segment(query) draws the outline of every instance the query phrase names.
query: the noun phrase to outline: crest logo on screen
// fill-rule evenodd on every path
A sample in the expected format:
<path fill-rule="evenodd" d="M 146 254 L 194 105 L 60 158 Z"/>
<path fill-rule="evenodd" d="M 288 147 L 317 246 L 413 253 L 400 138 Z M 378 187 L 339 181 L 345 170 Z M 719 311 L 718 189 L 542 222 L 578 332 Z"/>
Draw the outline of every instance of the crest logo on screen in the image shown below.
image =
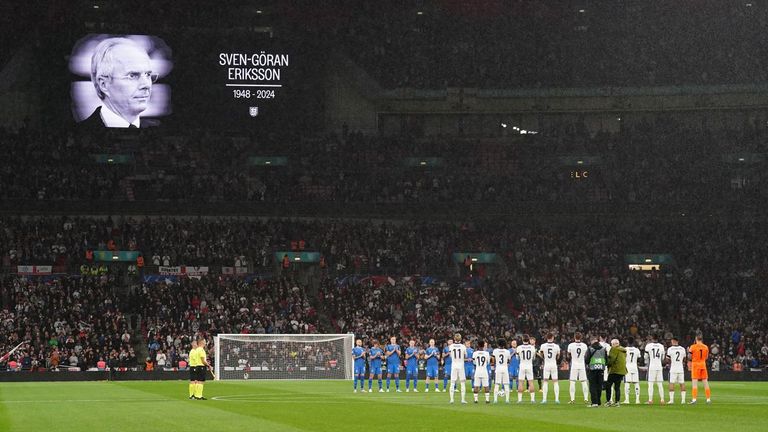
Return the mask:
<path fill-rule="evenodd" d="M 249 109 L 249 113 L 251 117 L 255 117 L 258 116 L 259 110 L 260 109 L 256 106 L 257 107 L 250 107 Z"/>

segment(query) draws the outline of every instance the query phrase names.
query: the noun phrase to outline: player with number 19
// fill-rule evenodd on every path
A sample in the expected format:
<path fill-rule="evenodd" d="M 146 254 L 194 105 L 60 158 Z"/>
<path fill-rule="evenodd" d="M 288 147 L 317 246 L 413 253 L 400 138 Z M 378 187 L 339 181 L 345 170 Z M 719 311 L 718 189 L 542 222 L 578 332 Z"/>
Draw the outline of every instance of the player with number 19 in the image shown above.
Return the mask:
<path fill-rule="evenodd" d="M 438 380 L 439 362 L 438 356 L 440 355 L 440 351 L 435 345 L 435 340 L 430 338 L 429 346 L 424 353 L 424 357 L 426 361 L 426 381 L 425 392 L 429 392 L 430 378 L 434 383 L 434 391 L 439 392 Z"/>
<path fill-rule="evenodd" d="M 406 392 L 410 392 L 410 380 L 413 380 L 413 388 L 414 392 L 418 392 L 417 386 L 418 376 L 418 361 L 419 349 L 415 345 L 415 340 L 411 339 L 408 346 L 405 351 L 406 371 Z"/>
<path fill-rule="evenodd" d="M 352 354 L 354 361 L 354 392 L 357 393 L 357 385 L 359 381 L 362 392 L 365 392 L 364 386 L 365 378 L 365 350 L 362 346 L 362 340 L 357 338 L 356 342 L 356 346 L 352 350 Z"/>
<path fill-rule="evenodd" d="M 478 404 L 478 394 L 481 389 L 484 389 L 486 403 L 490 403 L 489 386 L 489 378 L 488 367 L 490 364 L 490 355 L 487 350 L 487 342 L 481 341 L 478 346 L 478 350 L 473 353 L 473 363 L 475 367 L 473 384 L 474 390 L 474 402 Z"/>

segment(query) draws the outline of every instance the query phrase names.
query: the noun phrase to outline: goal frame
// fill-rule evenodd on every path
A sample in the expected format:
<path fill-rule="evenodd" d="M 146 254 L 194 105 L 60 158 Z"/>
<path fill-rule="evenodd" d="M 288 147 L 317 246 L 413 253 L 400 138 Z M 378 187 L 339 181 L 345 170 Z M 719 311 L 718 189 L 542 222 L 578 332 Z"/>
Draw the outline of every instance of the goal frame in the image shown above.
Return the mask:
<path fill-rule="evenodd" d="M 353 333 L 335 334 L 326 333 L 312 334 L 251 334 L 229 333 L 223 333 L 214 336 L 215 354 L 215 363 L 214 367 L 215 375 L 215 381 L 221 381 L 221 338 L 240 338 L 252 336 L 257 336 L 253 339 L 278 339 L 283 337 L 287 339 L 295 339 L 305 337 L 308 339 L 317 338 L 329 338 L 348 339 L 351 341 L 350 346 L 350 351 L 343 354 L 348 357 L 344 363 L 344 370 L 345 380 L 352 380 L 354 371 L 354 363 L 351 359 L 351 347 L 354 347 L 355 336 Z"/>

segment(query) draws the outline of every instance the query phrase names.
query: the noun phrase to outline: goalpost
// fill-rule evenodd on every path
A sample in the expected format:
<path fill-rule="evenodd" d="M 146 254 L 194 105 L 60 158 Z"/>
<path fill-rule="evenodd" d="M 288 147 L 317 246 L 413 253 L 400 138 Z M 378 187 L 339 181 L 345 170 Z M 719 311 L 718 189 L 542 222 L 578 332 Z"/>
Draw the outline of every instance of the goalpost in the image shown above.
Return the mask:
<path fill-rule="evenodd" d="M 214 338 L 215 346 L 215 380 L 281 379 L 344 379 L 351 380 L 353 376 L 353 362 L 351 356 L 351 351 L 354 345 L 354 334 L 220 334 Z"/>

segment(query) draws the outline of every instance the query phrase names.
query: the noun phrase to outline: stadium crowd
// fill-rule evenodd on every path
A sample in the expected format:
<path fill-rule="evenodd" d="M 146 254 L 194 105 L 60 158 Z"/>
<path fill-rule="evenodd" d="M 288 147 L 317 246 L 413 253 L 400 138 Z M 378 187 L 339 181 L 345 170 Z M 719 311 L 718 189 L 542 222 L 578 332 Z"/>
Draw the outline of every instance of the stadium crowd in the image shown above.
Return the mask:
<path fill-rule="evenodd" d="M 152 363 L 176 365 L 186 352 L 190 334 L 348 332 L 380 339 L 395 331 L 400 338 L 445 338 L 457 330 L 476 337 L 514 337 L 524 333 L 540 335 L 552 330 L 562 344 L 576 331 L 601 332 L 643 341 L 652 333 L 689 339 L 700 330 L 714 346 L 712 354 L 720 369 L 768 365 L 768 346 L 765 302 L 761 302 L 761 288 L 768 273 L 766 233 L 758 222 L 668 220 L 622 221 L 609 220 L 543 224 L 497 221 L 469 224 L 350 221 L 150 218 L 103 219 L 74 217 L 14 218 L 0 218 L 3 267 L 6 272 L 21 264 L 54 264 L 76 270 L 90 248 L 130 248 L 144 251 L 148 266 L 171 265 L 247 266 L 250 278 L 220 276 L 215 270 L 200 279 L 132 280 L 127 291 L 119 273 L 95 277 L 83 276 L 56 278 L 5 276 L 0 283 L 5 349 L 24 339 L 33 341 L 22 364 L 52 365 L 53 353 L 58 350 L 58 364 L 94 365 L 101 358 L 131 365 L 136 361 L 135 344 L 145 347 Z M 324 256 L 319 288 L 303 279 L 301 267 L 282 268 L 274 253 L 301 241 Z M 678 263 L 660 272 L 643 273 L 629 272 L 623 259 L 626 252 L 665 251 Z M 467 268 L 451 262 L 451 251 L 494 251 L 503 256 L 504 264 Z M 347 278 L 357 274 L 389 275 L 381 278 Z"/>

